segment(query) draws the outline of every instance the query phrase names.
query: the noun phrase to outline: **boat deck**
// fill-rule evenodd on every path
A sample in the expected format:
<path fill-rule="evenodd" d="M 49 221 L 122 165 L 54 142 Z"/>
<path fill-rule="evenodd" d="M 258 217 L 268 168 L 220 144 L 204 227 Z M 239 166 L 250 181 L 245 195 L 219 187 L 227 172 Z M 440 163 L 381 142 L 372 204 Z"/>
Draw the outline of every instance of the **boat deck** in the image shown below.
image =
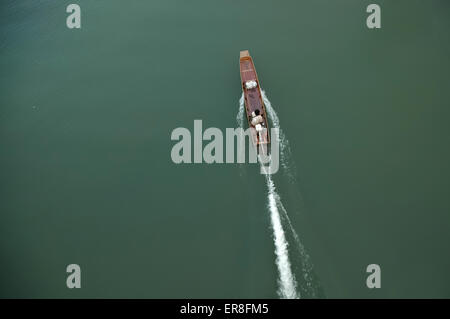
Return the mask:
<path fill-rule="evenodd" d="M 260 90 L 259 81 L 256 72 L 252 59 L 247 51 L 241 51 L 240 58 L 240 67 L 241 79 L 243 87 L 247 117 L 250 127 L 254 128 L 251 124 L 251 115 L 255 110 L 259 110 L 264 119 L 264 125 L 266 129 L 264 133 L 260 134 L 259 140 L 256 135 L 256 131 L 252 132 L 255 144 L 267 144 L 271 141 L 268 132 L 268 124 L 266 111 L 263 103 L 261 94 Z M 244 83 L 251 80 L 256 81 L 257 85 L 255 88 L 249 89 L 245 88 Z"/>
<path fill-rule="evenodd" d="M 258 87 L 251 89 L 247 89 L 245 95 L 246 101 L 246 105 L 250 114 L 257 109 L 264 111 L 258 83 Z M 241 60 L 241 69 L 242 81 L 244 82 L 248 81 L 253 80 L 257 81 L 257 76 L 252 62 L 249 58 L 248 60 Z"/>

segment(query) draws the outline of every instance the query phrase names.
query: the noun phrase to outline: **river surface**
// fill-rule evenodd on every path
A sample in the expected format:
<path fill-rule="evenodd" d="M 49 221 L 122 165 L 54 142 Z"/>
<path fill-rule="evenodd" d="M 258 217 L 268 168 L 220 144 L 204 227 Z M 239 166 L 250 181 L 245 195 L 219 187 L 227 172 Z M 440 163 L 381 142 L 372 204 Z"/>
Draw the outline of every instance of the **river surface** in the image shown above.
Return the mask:
<path fill-rule="evenodd" d="M 171 160 L 172 130 L 182 126 L 193 132 L 194 120 L 202 120 L 203 128 L 216 127 L 222 130 L 235 127 L 241 92 L 238 59 L 240 50 L 248 49 L 253 56 L 259 79 L 277 115 L 290 147 L 290 165 L 294 166 L 294 179 L 282 170 L 271 178 L 311 264 L 314 291 L 301 288 L 305 261 L 285 219 L 281 219 L 289 246 L 291 270 L 301 297 L 354 298 L 450 297 L 450 146 L 450 3 L 446 1 L 376 1 L 381 7 L 382 29 L 371 30 L 366 27 L 366 6 L 374 1 L 301 1 L 233 0 L 75 1 L 81 8 L 81 29 L 66 28 L 66 2 L 10 0 L 0 3 L 0 297 L 61 298 L 278 298 L 278 276 L 266 181 L 257 164 L 176 164 Z M 81 266 L 81 289 L 66 288 L 66 266 L 75 263 Z M 381 289 L 366 288 L 366 266 L 377 263 L 381 268 Z"/>

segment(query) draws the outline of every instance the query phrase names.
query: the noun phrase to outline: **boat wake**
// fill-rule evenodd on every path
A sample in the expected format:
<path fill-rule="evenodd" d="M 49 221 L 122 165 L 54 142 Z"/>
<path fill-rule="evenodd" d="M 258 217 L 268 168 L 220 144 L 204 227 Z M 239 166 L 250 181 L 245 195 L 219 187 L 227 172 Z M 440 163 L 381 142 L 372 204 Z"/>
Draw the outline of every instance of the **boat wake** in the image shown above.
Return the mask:
<path fill-rule="evenodd" d="M 318 288 L 314 278 L 313 267 L 309 256 L 304 246 L 301 242 L 299 237 L 293 226 L 288 214 L 281 200 L 279 195 L 274 191 L 274 196 L 277 206 L 277 210 L 280 209 L 282 218 L 284 220 L 288 227 L 291 233 L 295 243 L 300 258 L 302 275 L 304 285 L 301 287 L 302 293 L 306 295 L 311 298 L 315 298 L 318 297 Z"/>
<path fill-rule="evenodd" d="M 317 297 L 318 288 L 314 280 L 313 267 L 310 258 L 301 242 L 299 237 L 293 226 L 286 210 L 276 189 L 274 182 L 270 174 L 266 174 L 267 194 L 267 199 L 273 236 L 276 260 L 275 260 L 279 276 L 278 281 L 278 294 L 280 298 L 294 299 L 301 298 L 301 293 L 309 297 Z M 287 176 L 291 182 L 296 182 L 295 175 L 296 169 L 291 157 L 291 153 L 288 140 L 282 131 L 280 127 L 278 115 L 272 107 L 264 91 L 261 91 L 262 96 L 267 113 L 273 127 L 278 128 L 279 132 L 278 136 L 280 148 L 280 157 L 282 170 Z M 293 272 L 289 256 L 289 246 L 284 227 L 289 231 L 294 241 L 300 261 L 301 267 L 301 271 L 300 294 L 296 278 Z M 236 119 L 237 123 L 240 127 L 244 127 L 245 123 L 245 112 L 244 95 L 242 95 L 239 101 L 239 110 Z"/>
<path fill-rule="evenodd" d="M 295 176 L 296 168 L 294 163 L 291 158 L 291 152 L 289 142 L 280 126 L 280 122 L 278 116 L 276 112 L 273 108 L 270 102 L 265 93 L 265 91 L 261 90 L 262 97 L 268 116 L 272 123 L 272 127 L 278 128 L 279 132 L 280 157 L 282 169 L 284 173 L 288 176 L 289 180 L 294 183 L 296 180 Z"/>
<path fill-rule="evenodd" d="M 236 121 L 238 125 L 238 127 L 243 128 L 244 126 L 245 113 L 245 109 L 244 94 L 242 93 L 241 97 L 239 100 L 239 108 L 238 113 L 236 117 Z"/>
<path fill-rule="evenodd" d="M 271 224 L 273 231 L 273 238 L 275 247 L 276 263 L 279 274 L 279 278 L 278 282 L 279 286 L 278 294 L 280 298 L 289 299 L 296 299 L 300 298 L 300 294 L 297 291 L 297 285 L 295 277 L 292 271 L 290 260 L 289 261 L 288 245 L 281 221 L 280 214 L 278 208 L 279 195 L 277 193 L 270 174 L 266 174 L 266 179 L 268 190 L 268 206 L 270 213 Z"/>
<path fill-rule="evenodd" d="M 306 250 L 293 226 L 288 214 L 279 196 L 276 196 L 277 204 L 282 214 L 282 218 L 285 220 L 295 242 L 301 263 L 303 283 L 301 287 L 302 293 L 312 298 L 319 297 L 320 286 L 315 277 L 313 270 L 313 265 L 309 255 Z M 280 159 L 283 170 L 292 184 L 297 184 L 296 173 L 296 167 L 291 155 L 291 151 L 288 139 L 280 126 L 280 122 L 278 116 L 266 94 L 265 91 L 261 90 L 261 94 L 270 120 L 271 120 L 273 126 L 279 129 Z"/>

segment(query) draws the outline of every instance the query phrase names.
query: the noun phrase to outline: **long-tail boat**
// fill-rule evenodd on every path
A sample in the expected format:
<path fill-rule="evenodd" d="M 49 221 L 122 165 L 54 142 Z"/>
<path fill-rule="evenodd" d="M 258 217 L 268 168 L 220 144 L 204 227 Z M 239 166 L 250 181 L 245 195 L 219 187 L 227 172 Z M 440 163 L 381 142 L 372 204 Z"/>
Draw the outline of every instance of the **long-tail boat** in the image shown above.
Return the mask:
<path fill-rule="evenodd" d="M 244 96 L 247 119 L 252 132 L 252 141 L 256 146 L 268 144 L 270 143 L 269 129 L 267 115 L 261 93 L 260 85 L 252 58 L 250 55 L 248 50 L 240 51 L 240 69 L 241 83 Z"/>

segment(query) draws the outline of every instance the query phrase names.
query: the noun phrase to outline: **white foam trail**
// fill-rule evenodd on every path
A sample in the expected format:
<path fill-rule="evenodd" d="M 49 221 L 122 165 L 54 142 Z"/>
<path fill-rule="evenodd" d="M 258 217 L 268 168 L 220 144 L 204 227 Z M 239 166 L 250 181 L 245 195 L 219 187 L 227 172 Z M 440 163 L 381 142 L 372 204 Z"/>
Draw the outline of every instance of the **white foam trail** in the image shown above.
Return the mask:
<path fill-rule="evenodd" d="M 303 279 L 307 287 L 303 287 L 310 297 L 314 298 L 317 297 L 317 288 L 314 281 L 313 275 L 313 265 L 307 252 L 300 240 L 298 235 L 293 226 L 285 208 L 279 196 L 275 197 L 278 206 L 281 210 L 282 216 L 286 221 L 288 225 L 292 235 L 297 245 L 296 244 L 302 263 L 302 273 Z"/>
<path fill-rule="evenodd" d="M 282 217 L 287 223 L 296 244 L 301 261 L 302 269 L 302 276 L 306 287 L 302 287 L 302 291 L 306 292 L 309 297 L 317 297 L 317 290 L 318 288 L 314 281 L 313 272 L 313 265 L 307 252 L 300 240 L 299 237 L 292 224 L 286 209 L 283 204 L 279 195 L 274 190 L 272 193 L 277 207 L 277 211 L 281 209 Z M 261 93 L 268 116 L 272 123 L 272 126 L 279 129 L 279 134 L 280 156 L 282 167 L 291 182 L 296 183 L 295 173 L 296 169 L 295 165 L 291 158 L 291 152 L 288 140 L 280 127 L 280 122 L 277 114 L 263 90 L 261 90 Z M 274 183 L 270 180 L 272 184 Z"/>
<path fill-rule="evenodd" d="M 296 282 L 294 274 L 292 273 L 291 266 L 289 259 L 288 249 L 288 245 L 281 221 L 277 205 L 277 198 L 279 198 L 278 194 L 276 193 L 275 186 L 271 178 L 271 175 L 267 174 L 266 179 L 268 190 L 268 207 L 270 211 L 271 224 L 273 229 L 274 243 L 275 247 L 276 263 L 279 274 L 279 288 L 278 293 L 280 298 L 289 299 L 293 299 L 300 298 L 300 295 L 297 291 Z"/>
<path fill-rule="evenodd" d="M 238 127 L 243 128 L 244 126 L 244 117 L 245 109 L 244 98 L 244 94 L 242 93 L 241 97 L 239 100 L 239 108 L 238 113 L 236 117 L 236 122 L 237 120 Z"/>
<path fill-rule="evenodd" d="M 291 182 L 295 182 L 295 172 L 296 170 L 294 162 L 291 159 L 291 152 L 288 139 L 286 137 L 283 131 L 280 127 L 280 122 L 278 116 L 276 112 L 273 108 L 270 101 L 266 96 L 265 91 L 261 90 L 262 97 L 268 116 L 272 123 L 272 126 L 279 129 L 279 135 L 280 155 L 281 165 L 285 172 Z"/>
<path fill-rule="evenodd" d="M 244 128 L 244 121 L 246 116 L 245 107 L 244 94 L 243 92 L 239 100 L 239 107 L 238 112 L 236 117 L 236 121 L 238 125 L 238 127 L 243 128 Z M 239 147 L 239 149 L 243 150 L 244 148 L 245 140 L 243 139 L 238 139 Z M 243 164 L 239 164 L 239 172 L 242 177 L 245 173 Z"/>

